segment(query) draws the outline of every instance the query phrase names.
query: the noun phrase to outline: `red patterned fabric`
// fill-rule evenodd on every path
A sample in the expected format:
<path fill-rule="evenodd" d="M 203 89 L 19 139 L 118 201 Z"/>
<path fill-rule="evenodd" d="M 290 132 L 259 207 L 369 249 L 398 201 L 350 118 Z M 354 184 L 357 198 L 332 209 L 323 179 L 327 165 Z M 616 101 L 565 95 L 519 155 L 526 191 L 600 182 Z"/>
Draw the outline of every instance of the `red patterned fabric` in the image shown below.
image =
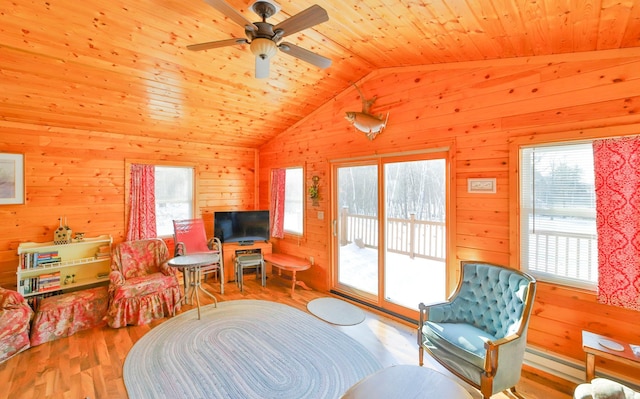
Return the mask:
<path fill-rule="evenodd" d="M 173 220 L 174 230 L 174 237 L 175 247 L 174 256 L 185 255 L 188 253 L 215 253 L 219 254 L 221 250 L 221 245 L 219 239 L 215 238 L 207 240 L 204 219 L 186 219 L 184 220 Z M 205 265 L 200 268 L 202 275 L 206 277 L 209 274 L 217 274 L 223 266 L 222 257 L 218 257 L 216 262 L 209 265 Z M 221 293 L 224 293 L 224 286 L 221 278 Z"/>
<path fill-rule="evenodd" d="M 285 194 L 285 189 L 286 169 L 272 169 L 271 186 L 271 202 L 270 206 L 271 224 L 271 237 L 284 238 L 284 216 Z"/>
<path fill-rule="evenodd" d="M 131 164 L 131 171 L 130 194 L 130 202 L 129 221 L 127 235 L 127 241 L 155 238 L 157 236 L 156 227 L 155 200 L 155 168 L 153 165 Z"/>
<path fill-rule="evenodd" d="M 179 245 L 182 255 L 187 253 L 211 252 L 207 244 L 208 241 L 206 235 L 205 227 L 203 219 L 188 219 L 184 220 L 173 220 L 175 245 Z"/>
<path fill-rule="evenodd" d="M 593 141 L 594 156 L 599 266 L 598 271 L 598 301 L 605 304 L 640 310 L 640 239 L 640 137 L 628 137 Z"/>
<path fill-rule="evenodd" d="M 36 346 L 49 341 L 72 335 L 79 331 L 99 326 L 104 325 L 108 302 L 108 294 L 107 287 L 98 287 L 59 295 L 46 298 L 41 301 L 35 315 L 31 331 L 31 346 Z"/>
<path fill-rule="evenodd" d="M 165 243 L 159 239 L 149 239 L 147 240 L 129 241 L 118 244 L 113 251 L 110 278 L 109 294 L 110 300 L 107 316 L 109 326 L 117 328 L 129 325 L 140 325 L 149 323 L 154 319 L 170 316 L 173 312 L 174 306 L 179 308 L 180 290 L 176 274 L 176 269 L 167 265 L 169 253 Z"/>
<path fill-rule="evenodd" d="M 29 336 L 31 319 L 33 318 L 33 311 L 21 295 L 17 292 L 0 287 L 0 363 L 1 363 L 18 353 L 29 348 L 30 344 Z"/>

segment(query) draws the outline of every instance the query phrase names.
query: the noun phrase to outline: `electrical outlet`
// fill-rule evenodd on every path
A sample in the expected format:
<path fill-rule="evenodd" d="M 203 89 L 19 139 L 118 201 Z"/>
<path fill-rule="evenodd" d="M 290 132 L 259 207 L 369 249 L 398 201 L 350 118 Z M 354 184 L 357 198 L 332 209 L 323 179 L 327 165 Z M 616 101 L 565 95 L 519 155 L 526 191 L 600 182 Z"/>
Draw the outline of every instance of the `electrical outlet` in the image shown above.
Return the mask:
<path fill-rule="evenodd" d="M 311 265 L 314 265 L 314 257 L 312 256 L 310 256 L 309 259 Z"/>

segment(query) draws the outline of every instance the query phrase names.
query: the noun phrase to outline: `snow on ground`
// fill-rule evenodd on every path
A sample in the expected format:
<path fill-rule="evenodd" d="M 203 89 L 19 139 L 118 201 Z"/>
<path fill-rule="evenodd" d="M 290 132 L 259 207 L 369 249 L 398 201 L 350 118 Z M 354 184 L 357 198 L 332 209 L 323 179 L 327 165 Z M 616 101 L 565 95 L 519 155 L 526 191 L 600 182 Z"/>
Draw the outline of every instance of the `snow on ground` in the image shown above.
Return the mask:
<path fill-rule="evenodd" d="M 428 259 L 418 258 L 411 259 L 408 255 L 393 253 L 388 253 L 386 263 L 386 285 L 385 296 L 386 300 L 412 309 L 417 309 L 420 302 L 428 303 L 446 300 L 446 286 L 445 263 Z M 340 248 L 340 270 L 339 281 L 343 284 L 377 295 L 378 279 L 378 254 L 377 249 L 369 248 L 360 248 L 353 243 Z"/>

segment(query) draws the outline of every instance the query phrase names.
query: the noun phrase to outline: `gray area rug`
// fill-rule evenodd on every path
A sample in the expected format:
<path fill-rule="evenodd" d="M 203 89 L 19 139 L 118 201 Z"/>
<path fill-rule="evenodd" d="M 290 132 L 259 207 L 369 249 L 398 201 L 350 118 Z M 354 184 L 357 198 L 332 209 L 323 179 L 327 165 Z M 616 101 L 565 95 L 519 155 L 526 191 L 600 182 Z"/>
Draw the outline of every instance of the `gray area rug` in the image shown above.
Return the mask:
<path fill-rule="evenodd" d="M 265 398 L 291 399 L 314 398 L 322 399 L 339 398 L 349 387 L 368 375 L 383 367 L 363 345 L 334 327 L 290 306 L 268 301 L 252 300 L 219 302 L 217 309 L 211 305 L 202 308 L 202 319 L 197 321 L 197 310 L 188 311 L 157 326 L 139 340 L 131 349 L 126 358 L 123 371 L 125 384 L 130 399 L 145 398 L 227 398 L 236 399 Z"/>
<path fill-rule="evenodd" d="M 328 322 L 333 324 L 346 326 L 358 324 L 365 320 L 365 313 L 358 307 L 340 299 L 329 297 L 325 297 L 323 298 L 318 298 L 311 301 L 307 304 L 307 309 L 317 317 Z"/>

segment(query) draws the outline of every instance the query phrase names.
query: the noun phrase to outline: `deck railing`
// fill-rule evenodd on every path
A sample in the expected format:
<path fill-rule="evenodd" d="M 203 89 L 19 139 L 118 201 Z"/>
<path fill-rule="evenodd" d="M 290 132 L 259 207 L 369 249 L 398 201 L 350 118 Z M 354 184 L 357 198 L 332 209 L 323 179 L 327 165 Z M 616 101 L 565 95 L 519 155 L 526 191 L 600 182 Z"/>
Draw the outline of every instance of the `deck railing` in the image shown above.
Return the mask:
<path fill-rule="evenodd" d="M 531 270 L 571 278 L 577 278 L 592 282 L 597 274 L 597 249 L 595 236 L 591 234 L 536 230 L 536 234 L 531 234 L 529 244 L 525 246 L 524 256 L 528 257 Z M 386 245 L 388 251 L 415 257 L 444 261 L 446 252 L 446 227 L 444 222 L 426 221 L 416 220 L 414 215 L 410 215 L 410 219 L 388 218 L 386 229 Z M 360 246 L 378 249 L 379 243 L 378 217 L 352 214 L 346 209 L 342 209 L 339 222 L 341 245 L 355 243 Z"/>
<path fill-rule="evenodd" d="M 409 219 L 388 218 L 386 229 L 386 245 L 388 251 L 407 255 L 412 258 L 416 257 L 444 261 L 446 245 L 445 222 L 415 220 L 415 215 L 411 214 Z M 341 212 L 339 224 L 340 231 L 341 245 L 346 245 L 354 242 L 358 245 L 377 249 L 379 245 L 378 228 L 378 217 L 352 214 L 344 207 Z"/>

